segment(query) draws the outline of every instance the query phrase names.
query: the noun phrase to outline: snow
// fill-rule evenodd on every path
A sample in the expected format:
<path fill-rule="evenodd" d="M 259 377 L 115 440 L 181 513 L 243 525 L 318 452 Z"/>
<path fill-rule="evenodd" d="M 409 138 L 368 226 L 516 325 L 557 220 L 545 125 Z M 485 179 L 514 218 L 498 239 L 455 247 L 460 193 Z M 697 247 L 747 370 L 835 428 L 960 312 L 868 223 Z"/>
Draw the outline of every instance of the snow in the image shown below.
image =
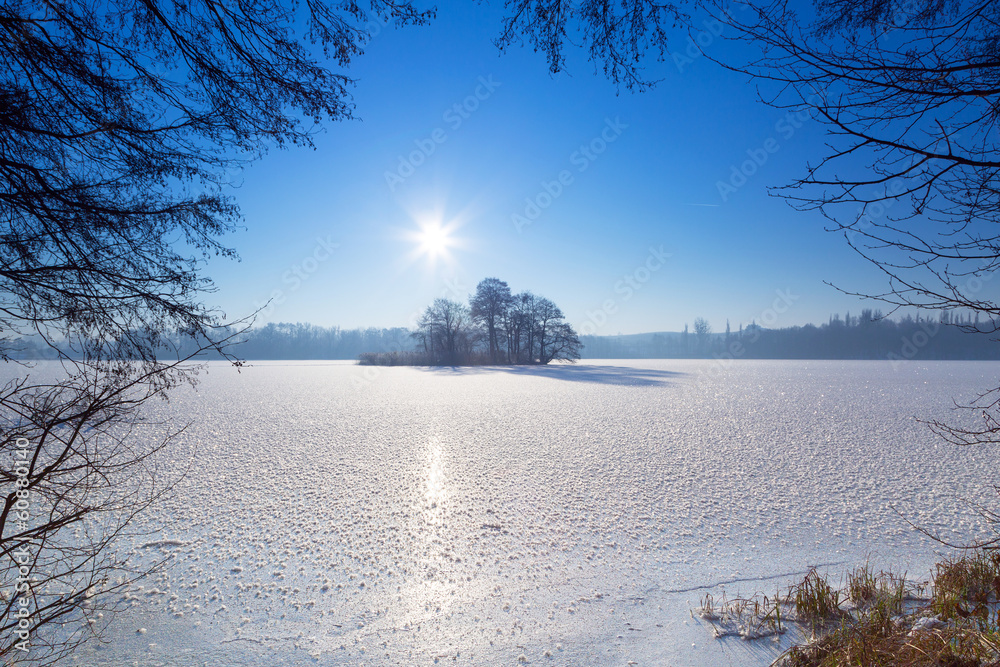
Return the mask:
<path fill-rule="evenodd" d="M 946 624 L 940 620 L 937 616 L 919 618 L 913 625 L 907 636 L 912 636 L 917 633 L 923 631 L 928 631 L 943 627 Z"/>
<path fill-rule="evenodd" d="M 77 664 L 251 665 L 456 664 L 768 664 L 782 644 L 713 638 L 711 624 L 690 614 L 704 594 L 772 592 L 815 564 L 837 573 L 868 558 L 922 576 L 941 550 L 903 519 L 954 538 L 970 538 L 983 528 L 963 499 L 988 501 L 1000 462 L 1000 451 L 954 447 L 938 441 L 913 417 L 959 419 L 950 402 L 993 386 L 999 363 L 613 361 L 537 368 L 364 368 L 337 362 L 261 362 L 240 371 L 215 364 L 194 393 L 185 390 L 161 410 L 192 424 L 171 449 L 173 469 L 191 469 L 173 498 L 145 517 L 129 557 L 140 563 L 169 556 L 169 568 L 128 592 L 129 609 L 111 623 L 112 642 L 74 653 Z"/>

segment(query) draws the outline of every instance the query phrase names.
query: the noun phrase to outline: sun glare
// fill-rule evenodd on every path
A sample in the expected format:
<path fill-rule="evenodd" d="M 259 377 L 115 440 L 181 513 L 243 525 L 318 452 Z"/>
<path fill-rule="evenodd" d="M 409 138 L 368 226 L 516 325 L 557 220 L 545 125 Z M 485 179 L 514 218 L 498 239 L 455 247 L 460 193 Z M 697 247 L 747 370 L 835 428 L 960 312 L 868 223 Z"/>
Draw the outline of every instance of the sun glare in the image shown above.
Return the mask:
<path fill-rule="evenodd" d="M 461 214 L 448 218 L 439 210 L 432 210 L 419 213 L 410 213 L 411 226 L 407 229 L 399 230 L 398 238 L 408 244 L 409 250 L 404 257 L 402 267 L 420 263 L 426 271 L 436 272 L 445 267 L 453 269 L 458 267 L 458 255 L 469 248 L 469 241 L 459 231 L 467 221 L 468 215 Z"/>
<path fill-rule="evenodd" d="M 420 253 L 434 259 L 445 255 L 451 244 L 451 239 L 447 231 L 439 223 L 432 223 L 423 227 L 418 237 Z"/>

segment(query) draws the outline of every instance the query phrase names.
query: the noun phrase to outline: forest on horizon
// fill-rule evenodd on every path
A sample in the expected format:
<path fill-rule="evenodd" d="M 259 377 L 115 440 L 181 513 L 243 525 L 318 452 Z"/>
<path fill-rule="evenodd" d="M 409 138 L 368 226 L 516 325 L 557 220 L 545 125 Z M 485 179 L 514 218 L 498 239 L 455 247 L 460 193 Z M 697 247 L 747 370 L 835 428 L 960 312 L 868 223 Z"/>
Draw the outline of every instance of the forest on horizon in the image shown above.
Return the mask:
<path fill-rule="evenodd" d="M 704 326 L 679 332 L 656 332 L 620 335 L 581 335 L 581 359 L 618 358 L 735 358 L 758 359 L 965 360 L 1000 360 L 1000 346 L 996 345 L 996 325 L 990 321 L 982 322 L 971 315 L 944 313 L 937 319 L 907 316 L 896 319 L 883 317 L 876 311 L 865 310 L 859 315 L 832 315 L 825 324 L 769 329 L 753 323 L 716 333 Z M 351 329 L 318 326 L 306 323 L 270 323 L 241 333 L 231 351 L 241 358 L 251 360 L 355 360 L 361 354 L 416 350 L 417 343 L 410 329 L 403 327 Z"/>

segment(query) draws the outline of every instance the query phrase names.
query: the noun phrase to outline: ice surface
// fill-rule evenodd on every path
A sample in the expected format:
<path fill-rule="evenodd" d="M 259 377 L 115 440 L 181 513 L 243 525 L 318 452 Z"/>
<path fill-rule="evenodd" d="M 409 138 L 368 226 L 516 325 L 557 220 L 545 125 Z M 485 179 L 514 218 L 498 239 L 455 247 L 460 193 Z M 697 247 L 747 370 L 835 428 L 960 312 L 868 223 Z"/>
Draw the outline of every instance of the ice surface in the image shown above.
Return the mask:
<path fill-rule="evenodd" d="M 713 640 L 710 625 L 689 613 L 705 592 L 770 592 L 813 564 L 836 573 L 865 560 L 898 566 L 914 577 L 926 574 L 940 549 L 903 519 L 961 540 L 983 529 L 963 499 L 989 501 L 1000 464 L 1000 450 L 956 448 L 936 440 L 914 417 L 958 419 L 950 403 L 995 384 L 1000 364 L 977 362 L 840 362 L 590 361 L 573 366 L 502 369 L 365 368 L 343 363 L 262 362 L 240 371 L 214 365 L 196 392 L 182 391 L 164 410 L 193 423 L 171 450 L 173 469 L 190 468 L 175 498 L 143 518 L 146 534 L 126 550 L 132 560 L 169 557 L 170 568 L 128 591 L 129 609 L 113 621 L 110 644 L 75 653 L 76 663 L 90 665 L 193 665 L 670 664 L 768 664 L 781 649 L 771 641 Z"/>

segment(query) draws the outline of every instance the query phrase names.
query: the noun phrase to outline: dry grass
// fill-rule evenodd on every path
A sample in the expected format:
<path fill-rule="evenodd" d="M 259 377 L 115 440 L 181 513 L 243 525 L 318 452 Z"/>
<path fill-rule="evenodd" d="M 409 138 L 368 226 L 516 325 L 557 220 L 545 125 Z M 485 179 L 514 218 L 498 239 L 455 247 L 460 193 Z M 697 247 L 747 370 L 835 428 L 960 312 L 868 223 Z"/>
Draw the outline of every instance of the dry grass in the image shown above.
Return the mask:
<path fill-rule="evenodd" d="M 788 597 L 793 603 L 797 621 L 809 623 L 814 629 L 823 627 L 841 618 L 845 612 L 841 607 L 842 601 L 841 592 L 830 585 L 826 578 L 820 575 L 815 568 L 811 568 L 802 581 L 798 584 L 791 587 Z"/>
<path fill-rule="evenodd" d="M 880 571 L 876 574 L 868 562 L 848 573 L 845 592 L 857 610 L 875 609 L 881 611 L 886 608 L 896 614 L 902 613 L 904 602 L 908 596 L 905 574 L 899 575 L 889 572 Z"/>
<path fill-rule="evenodd" d="M 711 594 L 706 594 L 701 601 L 702 605 L 698 612 L 701 618 L 712 622 L 716 637 L 737 636 L 747 639 L 755 639 L 783 634 L 785 630 L 782 613 L 782 603 L 777 593 L 773 599 L 766 596 L 754 596 L 750 598 L 736 598 L 729 600 L 724 593 L 720 601 L 716 602 Z"/>
<path fill-rule="evenodd" d="M 937 565 L 934 575 L 934 594 L 933 611 L 944 620 L 961 619 L 974 621 L 983 632 L 996 631 L 1000 623 L 1000 612 L 994 603 L 1000 598 L 1000 551 L 976 551 L 970 556 L 947 560 Z"/>
<path fill-rule="evenodd" d="M 887 666 L 1000 667 L 1000 611 L 996 605 L 1000 592 L 1000 553 L 981 551 L 943 562 L 936 567 L 930 601 L 906 613 L 905 602 L 912 598 L 908 593 L 905 578 L 888 573 L 875 574 L 867 564 L 849 574 L 845 590 L 855 607 L 853 614 L 842 616 L 838 625 L 805 645 L 794 647 L 781 656 L 776 663 L 793 667 L 831 667 L 842 665 L 865 667 Z"/>
<path fill-rule="evenodd" d="M 801 581 L 771 598 L 761 595 L 716 601 L 709 594 L 703 598 L 699 616 L 713 624 L 717 637 L 736 636 L 753 639 L 785 633 L 785 624 L 793 623 L 811 633 L 813 640 L 784 652 L 774 663 L 791 667 L 878 666 L 1000 667 L 1000 551 L 980 551 L 939 563 L 934 573 L 929 599 L 918 595 L 924 588 L 907 583 L 905 576 L 883 571 L 875 572 L 868 563 L 847 574 L 843 589 L 834 588 L 825 577 L 812 568 Z"/>
<path fill-rule="evenodd" d="M 860 667 L 889 667 L 893 666 L 924 667 L 995 667 L 1000 665 L 1000 644 L 997 637 L 986 635 L 973 628 L 953 626 L 911 632 L 907 624 L 885 624 L 862 617 L 856 623 L 847 623 L 809 644 L 792 648 L 778 662 L 789 667 L 833 667 L 841 665 L 852 665 Z"/>

